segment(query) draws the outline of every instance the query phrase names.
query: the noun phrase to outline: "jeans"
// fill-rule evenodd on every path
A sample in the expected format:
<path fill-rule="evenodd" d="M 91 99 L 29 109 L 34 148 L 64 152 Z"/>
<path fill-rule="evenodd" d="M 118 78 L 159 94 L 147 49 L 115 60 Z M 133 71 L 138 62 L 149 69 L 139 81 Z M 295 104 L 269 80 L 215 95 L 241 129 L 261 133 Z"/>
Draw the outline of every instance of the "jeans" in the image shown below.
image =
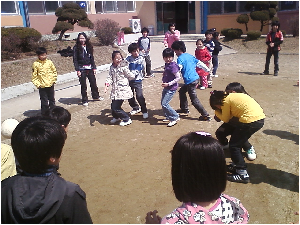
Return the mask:
<path fill-rule="evenodd" d="M 173 97 L 176 92 L 176 90 L 172 90 L 165 88 L 164 88 L 162 92 L 162 96 L 161 101 L 162 108 L 165 115 L 168 120 L 173 121 L 177 120 L 179 117 L 178 113 L 172 108 L 169 104 Z"/>
<path fill-rule="evenodd" d="M 144 56 L 146 64 L 146 73 L 148 76 L 151 75 L 151 62 L 150 55 L 146 55 L 148 56 Z"/>
<path fill-rule="evenodd" d="M 147 113 L 147 109 L 144 96 L 143 95 L 142 85 L 142 81 L 138 82 L 139 81 L 130 81 L 129 84 L 133 93 L 133 97 L 132 98 L 128 100 L 129 104 L 133 109 L 134 110 L 138 110 L 141 106 L 141 108 L 142 113 Z M 134 95 L 136 92 L 136 100 L 134 96 Z M 138 104 L 136 101 L 137 98 Z M 139 106 L 140 104 L 140 107 Z"/>
<path fill-rule="evenodd" d="M 202 116 L 209 116 L 209 115 L 199 100 L 197 96 L 196 87 L 199 81 L 199 79 L 196 80 L 189 84 L 185 84 L 180 88 L 179 92 L 180 108 L 184 111 L 188 110 L 188 103 L 187 99 L 186 92 L 188 92 L 190 98 L 193 106 L 195 107 Z"/>
<path fill-rule="evenodd" d="M 232 162 L 236 165 L 237 169 L 245 169 L 248 167 L 247 166 L 242 155 L 241 149 L 242 147 L 248 140 L 252 135 L 263 127 L 264 123 L 264 119 L 263 119 L 250 123 L 239 123 L 236 127 L 231 134 L 231 137 L 229 143 L 229 149 L 231 154 L 231 158 Z"/>
<path fill-rule="evenodd" d="M 79 77 L 79 81 L 81 85 L 81 91 L 82 99 L 82 103 L 84 103 L 88 102 L 87 91 L 86 77 L 87 78 L 89 79 L 92 96 L 93 99 L 98 99 L 99 97 L 98 86 L 97 88 L 96 78 L 93 70 L 81 70 L 81 76 Z"/>
<path fill-rule="evenodd" d="M 266 56 L 265 71 L 263 72 L 269 72 L 269 67 L 271 56 L 274 55 L 274 72 L 278 72 L 279 70 L 279 51 L 268 51 Z"/>
<path fill-rule="evenodd" d="M 126 122 L 128 121 L 130 117 L 128 115 L 121 107 L 124 101 L 125 100 L 112 100 L 111 106 L 112 112 L 112 116 L 117 119 L 121 119 L 122 121 Z"/>
<path fill-rule="evenodd" d="M 44 115 L 47 110 L 51 107 L 55 106 L 55 100 L 54 96 L 55 92 L 54 89 L 54 85 L 50 86 L 52 87 L 39 88 L 39 92 L 41 104 L 41 114 Z"/>
<path fill-rule="evenodd" d="M 216 76 L 216 72 L 218 68 L 218 55 L 212 55 L 213 70 L 212 72 L 214 76 L 215 74 Z"/>

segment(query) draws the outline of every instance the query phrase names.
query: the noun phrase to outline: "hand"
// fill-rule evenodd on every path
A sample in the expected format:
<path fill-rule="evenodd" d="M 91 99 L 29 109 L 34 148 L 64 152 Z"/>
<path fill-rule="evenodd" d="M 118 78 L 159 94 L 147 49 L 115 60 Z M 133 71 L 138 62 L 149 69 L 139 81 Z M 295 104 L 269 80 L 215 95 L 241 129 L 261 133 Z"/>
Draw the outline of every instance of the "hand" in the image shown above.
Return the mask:
<path fill-rule="evenodd" d="M 155 209 L 152 213 L 152 211 L 148 212 L 145 218 L 146 220 L 146 224 L 160 224 L 160 223 L 162 219 L 158 214 L 157 216 L 158 211 L 156 210 Z"/>
<path fill-rule="evenodd" d="M 164 87 L 168 87 L 170 85 L 167 83 L 162 83 L 162 85 L 160 86 Z"/>
<path fill-rule="evenodd" d="M 97 72 L 97 70 L 93 70 L 94 74 L 95 76 Z"/>
<path fill-rule="evenodd" d="M 269 43 L 270 47 L 274 47 L 274 43 L 270 43 L 270 45 Z"/>
<path fill-rule="evenodd" d="M 175 34 L 175 30 L 173 29 L 170 30 L 172 34 Z"/>
<path fill-rule="evenodd" d="M 77 76 L 80 77 L 81 77 L 81 72 L 79 71 L 77 71 Z"/>

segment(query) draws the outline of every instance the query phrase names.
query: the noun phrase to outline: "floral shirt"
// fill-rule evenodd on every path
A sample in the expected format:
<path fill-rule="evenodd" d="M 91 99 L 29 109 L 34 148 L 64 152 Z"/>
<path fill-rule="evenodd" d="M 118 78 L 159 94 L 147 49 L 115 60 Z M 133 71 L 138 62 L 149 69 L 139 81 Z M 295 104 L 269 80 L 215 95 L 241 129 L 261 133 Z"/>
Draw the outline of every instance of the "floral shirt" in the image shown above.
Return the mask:
<path fill-rule="evenodd" d="M 248 223 L 249 217 L 248 211 L 245 209 L 238 199 L 229 196 L 222 193 L 215 205 L 209 209 L 204 208 L 194 203 L 188 202 L 189 203 L 184 203 L 176 209 L 171 213 L 163 218 L 161 222 L 163 224 L 244 224 Z"/>

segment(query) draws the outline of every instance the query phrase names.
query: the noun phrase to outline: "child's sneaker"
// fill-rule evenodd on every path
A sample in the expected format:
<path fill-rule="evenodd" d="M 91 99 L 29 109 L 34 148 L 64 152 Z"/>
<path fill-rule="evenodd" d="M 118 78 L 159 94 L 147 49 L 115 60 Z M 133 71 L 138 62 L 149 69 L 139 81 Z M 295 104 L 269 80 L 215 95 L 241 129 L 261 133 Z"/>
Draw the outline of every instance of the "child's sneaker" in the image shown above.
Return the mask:
<path fill-rule="evenodd" d="M 210 84 L 209 83 L 208 88 L 212 88 L 212 85 Z"/>
<path fill-rule="evenodd" d="M 109 122 L 111 123 L 115 123 L 120 121 L 122 119 L 118 118 L 114 118 Z"/>
<path fill-rule="evenodd" d="M 255 150 L 253 146 L 252 145 L 250 149 L 245 152 L 247 152 L 247 156 L 248 160 L 252 161 L 256 159 L 256 155 Z"/>
<path fill-rule="evenodd" d="M 209 116 L 200 116 L 199 119 L 201 121 L 210 121 L 213 119 Z"/>
<path fill-rule="evenodd" d="M 269 71 L 263 71 L 265 72 L 261 73 L 261 75 L 269 75 Z"/>
<path fill-rule="evenodd" d="M 119 125 L 122 126 L 126 126 L 132 123 L 132 121 L 130 118 L 129 120 L 125 122 L 126 121 L 121 121 Z"/>
<path fill-rule="evenodd" d="M 173 125 L 177 124 L 177 122 L 181 119 L 179 118 L 176 120 L 168 122 L 170 123 L 166 126 L 170 127 L 175 126 Z"/>
<path fill-rule="evenodd" d="M 161 120 L 164 122 L 170 122 L 170 120 L 166 118 L 166 119 Z"/>
<path fill-rule="evenodd" d="M 142 111 L 140 110 L 142 109 L 137 109 L 139 110 L 133 110 L 129 113 L 130 115 L 134 115 Z"/>
<path fill-rule="evenodd" d="M 198 89 L 203 90 L 207 89 L 205 88 L 207 87 L 202 86 Z"/>
<path fill-rule="evenodd" d="M 219 76 L 215 74 L 214 77 L 217 78 Z"/>
<path fill-rule="evenodd" d="M 88 106 L 88 102 L 84 102 L 83 105 L 84 106 Z"/>
<path fill-rule="evenodd" d="M 247 170 L 243 169 L 236 169 L 236 173 L 231 174 L 227 175 L 227 180 L 232 182 L 243 183 L 249 183 L 250 181 L 249 176 L 247 172 Z"/>
<path fill-rule="evenodd" d="M 188 109 L 184 110 L 183 109 L 179 109 L 175 111 L 178 113 L 185 114 L 189 114 L 190 113 Z"/>
<path fill-rule="evenodd" d="M 147 113 L 143 113 L 143 118 L 146 119 L 149 117 L 148 113 L 146 112 Z"/>

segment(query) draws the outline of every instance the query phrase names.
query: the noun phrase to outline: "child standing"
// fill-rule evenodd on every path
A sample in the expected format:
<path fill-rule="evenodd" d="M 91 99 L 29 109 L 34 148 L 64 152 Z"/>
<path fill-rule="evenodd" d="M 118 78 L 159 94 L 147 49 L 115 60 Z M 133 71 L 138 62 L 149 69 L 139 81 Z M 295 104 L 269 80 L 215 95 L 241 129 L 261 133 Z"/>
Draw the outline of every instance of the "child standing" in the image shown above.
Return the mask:
<path fill-rule="evenodd" d="M 112 88 L 110 97 L 112 100 L 111 106 L 113 118 L 110 122 L 115 123 L 121 121 L 119 125 L 124 126 L 128 125 L 132 123 L 132 121 L 128 115 L 121 107 L 124 101 L 124 100 L 132 98 L 133 94 L 131 89 L 129 85 L 129 81 L 135 78 L 134 74 L 130 72 L 128 66 L 128 62 L 124 60 L 119 50 L 112 53 L 112 59 L 113 63 L 110 67 L 109 74 L 106 80 L 105 85 L 105 94 L 107 91 L 109 86 L 113 87 Z"/>
<path fill-rule="evenodd" d="M 212 59 L 213 69 L 212 73 L 214 77 L 218 77 L 218 75 L 216 74 L 218 67 L 219 62 L 218 61 L 218 55 L 219 53 L 222 49 L 222 47 L 219 41 L 220 36 L 219 32 L 215 32 L 213 33 L 213 37 L 212 41 L 213 41 L 215 45 L 214 49 L 212 53 Z"/>
<path fill-rule="evenodd" d="M 143 77 L 143 72 L 142 74 L 143 69 L 144 59 L 143 57 L 139 55 L 139 48 L 137 43 L 133 43 L 128 46 L 128 51 L 131 55 L 126 58 L 126 59 L 129 63 L 129 70 L 134 74 L 135 78 L 129 82 L 129 84 L 131 88 L 133 93 L 133 97 L 128 100 L 131 107 L 132 107 L 132 111 L 129 114 L 134 115 L 140 112 L 144 113 L 143 114 L 143 118 L 146 119 L 148 118 L 148 113 L 144 96 L 143 95 L 142 83 Z M 135 100 L 134 93 L 136 94 L 136 98 Z M 136 101 L 137 98 L 138 104 Z"/>
<path fill-rule="evenodd" d="M 54 84 L 56 83 L 57 79 L 57 72 L 55 67 L 52 61 L 48 59 L 47 58 L 47 51 L 44 47 L 40 47 L 36 52 L 38 59 L 33 63 L 32 68 L 32 82 L 39 90 L 40 99 L 41 103 L 41 114 L 44 115 L 47 110 L 51 107 L 55 106 L 55 99 Z"/>
<path fill-rule="evenodd" d="M 226 163 L 223 149 L 217 140 L 211 137 L 210 133 L 202 132 L 191 132 L 179 138 L 175 144 L 171 152 L 171 172 L 173 191 L 178 201 L 184 203 L 162 219 L 157 214 L 157 210 L 147 213 L 146 219 L 146 223 L 179 224 L 228 224 L 237 223 L 246 224 L 249 220 L 249 214 L 240 201 L 223 193 L 226 187 Z"/>
<path fill-rule="evenodd" d="M 204 44 L 207 48 L 211 55 L 211 57 L 214 50 L 215 44 L 212 40 L 213 34 L 214 32 L 212 30 L 208 30 L 205 32 L 205 36 L 206 38 L 203 42 Z M 208 77 L 207 76 L 208 82 L 208 88 L 212 88 L 212 82 L 213 84 L 212 77 L 213 77 L 212 74 L 212 69 L 213 65 L 212 64 L 212 60 L 210 60 L 209 63 L 209 67 L 210 71 Z"/>
<path fill-rule="evenodd" d="M 163 51 L 162 55 L 165 62 L 165 70 L 163 74 L 162 81 L 162 86 L 163 88 L 161 102 L 162 108 L 167 120 L 169 121 L 168 127 L 174 126 L 180 119 L 178 114 L 169 104 L 172 99 L 178 88 L 178 82 L 180 79 L 180 69 L 178 65 L 173 61 L 174 59 L 174 52 L 171 48 L 167 48 Z"/>
<path fill-rule="evenodd" d="M 144 77 L 151 77 L 154 75 L 152 74 L 151 73 L 151 67 L 150 50 L 150 38 L 148 37 L 149 31 L 145 26 L 141 31 L 142 35 L 143 36 L 138 39 L 138 43 L 140 54 L 140 55 L 144 57 L 146 64 L 146 76 Z M 144 71 L 143 69 L 143 73 L 145 73 Z"/>
<path fill-rule="evenodd" d="M 229 143 L 229 148 L 233 164 L 229 165 L 228 169 L 232 174 L 228 175 L 228 180 L 232 182 L 249 183 L 250 181 L 249 176 L 247 170 L 247 166 L 244 160 L 242 153 L 242 147 L 248 145 L 247 149 L 254 147 L 247 141 L 252 135 L 263 127 L 265 115 L 262 108 L 260 106 L 255 100 L 248 95 L 243 93 L 227 93 L 223 91 L 213 91 L 210 97 L 210 103 L 211 107 L 215 110 L 215 115 L 221 120 L 225 123 L 228 123 L 231 118 L 234 117 L 238 118 L 238 120 L 231 132 L 231 137 Z M 224 130 L 224 133 L 230 132 L 228 130 Z"/>
<path fill-rule="evenodd" d="M 186 49 L 185 45 L 183 41 L 176 41 L 172 44 L 172 48 L 178 57 L 177 59 L 177 63 L 181 69 L 182 76 L 184 81 L 184 85 L 180 88 L 179 93 L 180 105 L 180 109 L 176 112 L 185 114 L 189 113 L 188 107 L 188 103 L 186 93 L 188 92 L 190 98 L 193 105 L 201 115 L 199 118 L 200 121 L 210 121 L 211 119 L 208 113 L 204 108 L 199 100 L 197 96 L 196 88 L 199 82 L 199 76 L 196 71 L 196 67 L 202 68 L 206 71 L 209 71 L 205 64 L 200 61 L 190 54 L 186 53 Z"/>
<path fill-rule="evenodd" d="M 195 57 L 202 62 L 208 67 L 209 67 L 209 61 L 211 60 L 211 56 L 206 47 L 204 46 L 203 41 L 202 39 L 198 39 L 196 42 L 196 45 L 197 47 L 195 51 Z M 200 78 L 200 85 L 201 83 L 200 89 L 203 90 L 207 88 L 208 87 L 207 78 L 207 77 L 209 74 L 210 73 L 203 70 L 204 69 L 196 68 L 196 70 Z"/>
<path fill-rule="evenodd" d="M 174 23 L 170 23 L 168 27 L 168 31 L 165 34 L 164 42 L 164 46 L 167 48 L 171 48 L 172 45 L 174 41 L 179 41 L 180 37 L 180 31 L 175 29 L 176 24 Z"/>

